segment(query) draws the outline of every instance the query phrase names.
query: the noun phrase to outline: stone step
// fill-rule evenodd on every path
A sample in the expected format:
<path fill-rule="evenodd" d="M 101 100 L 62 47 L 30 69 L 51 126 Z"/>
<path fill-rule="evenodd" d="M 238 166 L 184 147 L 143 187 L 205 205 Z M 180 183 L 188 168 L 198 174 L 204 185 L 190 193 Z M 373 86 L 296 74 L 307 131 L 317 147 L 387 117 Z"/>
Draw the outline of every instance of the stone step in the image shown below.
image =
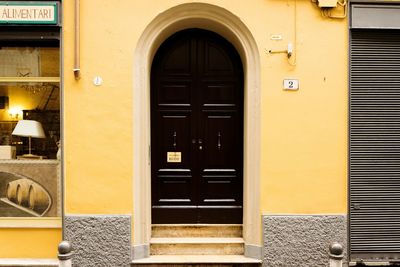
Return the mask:
<path fill-rule="evenodd" d="M 150 254 L 153 255 L 244 255 L 244 240 L 241 238 L 222 238 L 218 237 L 206 238 L 173 238 L 169 237 L 167 238 L 152 238 L 150 241 Z"/>
<path fill-rule="evenodd" d="M 158 238 L 159 237 L 242 237 L 242 224 L 180 224 L 176 225 L 170 224 L 152 224 L 152 237 Z"/>
<path fill-rule="evenodd" d="M 32 267 L 58 267 L 60 262 L 56 259 L 19 259 L 7 258 L 3 258 L 1 259 L 0 260 L 0 265 L 1 267 L 5 266 L 12 267 L 29 266 Z"/>
<path fill-rule="evenodd" d="M 156 267 L 160 266 L 177 267 L 189 266 L 204 267 L 233 267 L 231 266 L 240 267 L 254 267 L 259 266 L 263 261 L 246 257 L 242 255 L 155 255 L 147 258 L 132 261 L 132 266 L 139 267 Z"/>

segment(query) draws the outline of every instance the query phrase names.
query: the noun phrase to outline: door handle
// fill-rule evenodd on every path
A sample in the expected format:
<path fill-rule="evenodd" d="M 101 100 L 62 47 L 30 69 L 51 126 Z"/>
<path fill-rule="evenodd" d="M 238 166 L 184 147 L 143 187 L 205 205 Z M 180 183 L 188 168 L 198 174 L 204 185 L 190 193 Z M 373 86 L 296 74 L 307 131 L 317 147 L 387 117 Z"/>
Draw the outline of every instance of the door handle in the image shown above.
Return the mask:
<path fill-rule="evenodd" d="M 218 132 L 218 139 L 217 146 L 218 150 L 221 150 L 221 134 L 222 133 Z"/>
<path fill-rule="evenodd" d="M 177 137 L 176 131 L 174 131 L 173 136 L 173 146 L 175 150 L 177 145 L 176 142 L 176 135 Z"/>

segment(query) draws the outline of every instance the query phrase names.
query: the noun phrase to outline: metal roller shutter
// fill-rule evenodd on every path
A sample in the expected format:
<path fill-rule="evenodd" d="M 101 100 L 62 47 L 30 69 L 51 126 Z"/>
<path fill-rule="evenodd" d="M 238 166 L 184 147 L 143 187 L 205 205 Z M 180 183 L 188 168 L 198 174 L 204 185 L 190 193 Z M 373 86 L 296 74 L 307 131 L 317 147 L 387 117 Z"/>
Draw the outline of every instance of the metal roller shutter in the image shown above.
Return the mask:
<path fill-rule="evenodd" d="M 395 261 L 400 259 L 400 30 L 352 30 L 350 44 L 350 206 L 350 254 L 351 260 L 386 261 Z"/>

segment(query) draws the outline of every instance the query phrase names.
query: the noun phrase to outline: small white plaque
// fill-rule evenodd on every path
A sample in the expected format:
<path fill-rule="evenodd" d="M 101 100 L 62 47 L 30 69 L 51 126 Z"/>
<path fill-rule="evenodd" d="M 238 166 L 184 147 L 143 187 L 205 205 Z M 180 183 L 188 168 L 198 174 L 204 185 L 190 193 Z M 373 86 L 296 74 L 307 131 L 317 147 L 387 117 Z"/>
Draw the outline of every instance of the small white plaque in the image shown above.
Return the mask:
<path fill-rule="evenodd" d="M 167 162 L 170 163 L 181 163 L 181 152 L 167 152 Z"/>
<path fill-rule="evenodd" d="M 277 34 L 272 34 L 270 37 L 271 40 L 279 41 L 283 39 L 282 36 L 283 35 Z"/>
<path fill-rule="evenodd" d="M 100 76 L 96 76 L 95 78 L 94 76 L 93 83 L 95 86 L 99 86 L 102 85 L 103 81 L 103 80 Z"/>
<path fill-rule="evenodd" d="M 295 79 L 284 79 L 283 86 L 285 90 L 298 90 L 299 88 L 299 80 Z"/>

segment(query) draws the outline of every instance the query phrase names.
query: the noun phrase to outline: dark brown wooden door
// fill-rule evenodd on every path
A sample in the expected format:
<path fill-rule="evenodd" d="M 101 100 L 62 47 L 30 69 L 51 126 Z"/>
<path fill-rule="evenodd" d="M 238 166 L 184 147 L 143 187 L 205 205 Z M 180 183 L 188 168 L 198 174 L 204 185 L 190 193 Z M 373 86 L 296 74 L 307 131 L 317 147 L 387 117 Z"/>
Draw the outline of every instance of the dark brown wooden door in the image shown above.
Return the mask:
<path fill-rule="evenodd" d="M 242 223 L 243 159 L 243 72 L 240 57 L 232 45 L 220 36 L 207 30 L 191 29 L 176 33 L 164 42 L 156 54 L 152 65 L 151 92 L 151 155 L 152 177 L 152 223 Z"/>

